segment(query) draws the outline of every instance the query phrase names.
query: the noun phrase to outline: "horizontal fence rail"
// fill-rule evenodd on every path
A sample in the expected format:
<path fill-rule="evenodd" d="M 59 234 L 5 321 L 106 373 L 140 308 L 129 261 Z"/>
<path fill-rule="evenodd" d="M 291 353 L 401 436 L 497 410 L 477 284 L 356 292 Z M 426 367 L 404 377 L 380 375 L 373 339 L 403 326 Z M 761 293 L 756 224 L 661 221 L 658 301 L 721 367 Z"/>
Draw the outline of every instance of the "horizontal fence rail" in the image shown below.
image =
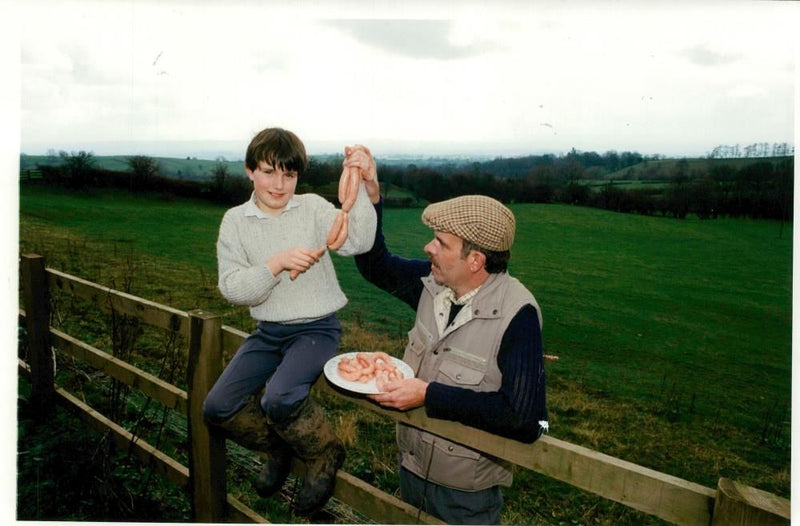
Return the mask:
<path fill-rule="evenodd" d="M 385 409 L 362 396 L 341 393 L 322 376 L 314 386 L 334 396 L 343 398 L 359 406 L 400 422 L 419 428 L 574 486 L 670 522 L 687 525 L 706 525 L 710 523 L 715 494 L 715 490 L 545 435 L 531 445 L 502 437 L 452 421 L 428 418 L 423 408 L 403 412 Z M 223 343 L 226 351 L 235 351 L 247 335 L 241 331 L 223 327 Z"/>
<path fill-rule="evenodd" d="M 20 360 L 20 371 L 32 377 L 32 388 L 46 393 L 30 397 L 33 401 L 51 398 L 74 409 L 81 419 L 97 430 L 110 433 L 117 447 L 130 449 L 142 463 L 193 494 L 193 516 L 199 521 L 267 522 L 264 518 L 227 494 L 225 483 L 225 444 L 212 437 L 199 417 L 199 406 L 222 367 L 222 354 L 235 352 L 249 334 L 222 324 L 218 316 L 202 311 L 185 312 L 95 284 L 44 266 L 43 257 L 32 255 L 22 257 L 21 265 L 25 308 L 19 313 L 27 328 L 30 365 Z M 358 394 L 340 392 L 322 376 L 313 388 L 347 400 L 359 407 L 446 438 L 661 519 L 678 525 L 769 524 L 789 524 L 790 501 L 722 478 L 716 490 L 545 435 L 533 444 L 525 444 L 451 421 L 428 418 L 422 408 L 404 412 L 385 409 Z M 186 391 L 73 337 L 49 325 L 49 289 L 69 293 L 110 312 L 132 316 L 152 326 L 177 333 L 188 340 L 189 366 Z M 84 362 L 189 418 L 187 439 L 190 446 L 190 467 L 185 467 L 53 384 L 52 347 Z M 340 470 L 333 496 L 378 522 L 390 524 L 438 523 L 442 522 Z M 293 471 L 302 472 L 302 463 L 294 462 Z"/>

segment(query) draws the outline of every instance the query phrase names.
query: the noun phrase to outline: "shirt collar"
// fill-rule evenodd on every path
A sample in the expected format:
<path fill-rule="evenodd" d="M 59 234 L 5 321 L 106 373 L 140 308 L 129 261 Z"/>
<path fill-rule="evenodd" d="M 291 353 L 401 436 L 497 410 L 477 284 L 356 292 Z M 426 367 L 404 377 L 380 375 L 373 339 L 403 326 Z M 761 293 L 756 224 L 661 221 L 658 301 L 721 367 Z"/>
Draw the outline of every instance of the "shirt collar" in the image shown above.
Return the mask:
<path fill-rule="evenodd" d="M 456 316 L 452 324 L 448 324 L 449 318 L 449 314 L 453 305 L 468 305 L 476 295 L 481 287 L 479 286 L 456 300 L 454 291 L 448 287 L 443 288 L 434 298 L 434 310 L 436 314 L 435 319 L 440 338 L 460 327 L 472 319 L 472 313 L 470 308 L 461 309 Z"/>
<path fill-rule="evenodd" d="M 245 216 L 254 216 L 262 219 L 274 217 L 266 213 L 258 207 L 255 192 L 253 192 L 245 207 Z M 296 196 L 293 196 L 281 212 L 282 214 L 292 209 L 300 206 L 296 199 Z"/>
<path fill-rule="evenodd" d="M 480 290 L 481 286 L 479 286 L 460 297 L 456 300 L 455 293 L 452 289 L 448 288 L 446 289 L 444 294 L 444 298 L 452 304 L 457 305 L 465 305 L 471 302 L 472 298 L 474 298 Z"/>

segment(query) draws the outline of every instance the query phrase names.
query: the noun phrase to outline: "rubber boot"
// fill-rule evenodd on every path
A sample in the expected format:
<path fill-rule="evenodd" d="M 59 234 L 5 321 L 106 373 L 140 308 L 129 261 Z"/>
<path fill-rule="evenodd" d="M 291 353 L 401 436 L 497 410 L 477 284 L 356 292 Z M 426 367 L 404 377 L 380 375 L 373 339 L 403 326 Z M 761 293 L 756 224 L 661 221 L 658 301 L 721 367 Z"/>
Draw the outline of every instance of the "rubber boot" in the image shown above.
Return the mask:
<path fill-rule="evenodd" d="M 265 462 L 260 472 L 255 485 L 257 493 L 264 498 L 273 494 L 282 487 L 291 469 L 292 449 L 270 428 L 258 401 L 261 395 L 257 395 L 250 398 L 245 406 L 232 417 L 217 426 L 224 430 L 227 436 L 242 446 L 266 454 Z"/>
<path fill-rule="evenodd" d="M 336 473 L 345 460 L 345 449 L 336 436 L 322 408 L 308 397 L 287 421 L 278 423 L 271 422 L 272 427 L 306 464 L 306 471 L 302 487 L 293 502 L 294 510 L 301 515 L 310 515 L 321 509 L 333 494 L 336 478 Z"/>

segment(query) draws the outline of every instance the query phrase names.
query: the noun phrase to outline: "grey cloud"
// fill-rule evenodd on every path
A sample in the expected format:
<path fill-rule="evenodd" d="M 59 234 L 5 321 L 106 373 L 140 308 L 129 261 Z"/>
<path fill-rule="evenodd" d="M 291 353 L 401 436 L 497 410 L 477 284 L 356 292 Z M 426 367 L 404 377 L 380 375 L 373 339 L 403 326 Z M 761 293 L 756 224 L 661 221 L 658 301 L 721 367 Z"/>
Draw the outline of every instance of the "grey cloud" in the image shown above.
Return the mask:
<path fill-rule="evenodd" d="M 686 49 L 681 52 L 682 57 L 688 58 L 691 63 L 701 66 L 718 66 L 725 65 L 736 62 L 741 58 L 741 54 L 728 54 L 716 52 L 703 43 Z"/>
<path fill-rule="evenodd" d="M 387 51 L 393 54 L 415 58 L 426 58 L 442 60 L 453 60 L 482 54 L 493 47 L 484 43 L 477 45 L 461 46 L 453 45 L 448 39 L 452 22 L 445 20 L 338 20 L 330 22 L 330 26 L 345 32 L 362 43 Z"/>

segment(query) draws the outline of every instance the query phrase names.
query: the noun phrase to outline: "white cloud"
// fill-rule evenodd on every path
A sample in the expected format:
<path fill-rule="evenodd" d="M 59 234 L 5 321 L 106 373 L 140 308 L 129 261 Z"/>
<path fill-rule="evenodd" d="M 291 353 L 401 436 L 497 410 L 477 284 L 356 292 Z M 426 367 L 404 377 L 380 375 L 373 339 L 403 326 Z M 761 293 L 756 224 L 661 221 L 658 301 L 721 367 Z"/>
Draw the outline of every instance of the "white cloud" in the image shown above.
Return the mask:
<path fill-rule="evenodd" d="M 125 3 L 31 0 L 22 11 L 21 68 L 23 148 L 34 143 L 167 140 L 246 140 L 267 124 L 291 128 L 307 141 L 483 144 L 551 151 L 612 149 L 664 153 L 682 150 L 701 153 L 722 142 L 774 140 L 792 141 L 796 7 L 782 3 L 697 4 L 675 7 L 670 4 L 471 2 L 409 2 L 402 12 L 378 3 L 344 2 L 320 6 L 313 2 L 281 6 L 243 1 L 220 5 L 188 0 L 172 3 L 141 2 Z M 740 115 L 757 120 L 746 127 Z"/>

